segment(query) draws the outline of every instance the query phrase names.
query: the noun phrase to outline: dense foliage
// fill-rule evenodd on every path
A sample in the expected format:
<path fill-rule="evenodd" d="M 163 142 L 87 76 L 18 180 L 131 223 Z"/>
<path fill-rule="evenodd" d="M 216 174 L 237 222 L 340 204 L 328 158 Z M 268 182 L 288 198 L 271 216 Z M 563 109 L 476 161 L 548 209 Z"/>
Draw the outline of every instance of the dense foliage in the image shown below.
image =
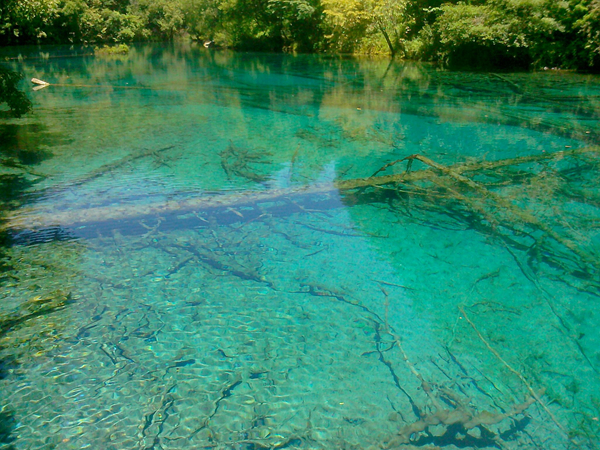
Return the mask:
<path fill-rule="evenodd" d="M 0 9 L 0 44 L 49 43 L 122 43 L 144 40 L 163 40 L 182 35 L 228 47 L 247 50 L 290 51 L 313 52 L 385 53 L 401 57 L 440 61 L 452 66 L 555 67 L 600 70 L 600 0 L 258 0 L 3 0 Z"/>

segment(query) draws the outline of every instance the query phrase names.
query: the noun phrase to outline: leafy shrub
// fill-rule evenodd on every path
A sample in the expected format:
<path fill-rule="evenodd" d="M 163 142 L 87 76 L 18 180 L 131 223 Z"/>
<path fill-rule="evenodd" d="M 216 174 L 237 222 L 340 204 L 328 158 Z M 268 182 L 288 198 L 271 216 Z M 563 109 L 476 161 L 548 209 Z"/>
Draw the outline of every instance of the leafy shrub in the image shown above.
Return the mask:
<path fill-rule="evenodd" d="M 104 45 L 103 47 L 99 47 L 95 48 L 95 55 L 124 55 L 128 54 L 130 49 L 128 45 L 124 44 L 113 45 L 115 46 Z"/>
<path fill-rule="evenodd" d="M 122 12 L 106 8 L 101 9 L 87 8 L 81 18 L 81 31 L 84 42 L 112 42 L 117 43 L 128 42 L 149 37 L 149 33 L 144 28 L 144 24 L 142 18 L 136 15 Z"/>
<path fill-rule="evenodd" d="M 540 64 L 554 32 L 562 31 L 562 27 L 549 13 L 548 0 L 492 0 L 483 5 L 476 5 L 461 3 L 454 5 L 446 4 L 441 7 L 441 13 L 433 26 L 439 40 L 438 58 L 451 66 L 463 66 L 498 67 L 519 65 L 527 67 L 532 63 Z"/>
<path fill-rule="evenodd" d="M 583 15 L 574 22 L 574 28 L 582 39 L 581 51 L 580 53 L 581 59 L 578 65 L 582 67 L 588 66 L 596 71 L 600 70 L 600 0 L 593 0 L 585 8 L 585 3 L 583 2 L 576 5 L 575 12 L 579 11 Z"/>

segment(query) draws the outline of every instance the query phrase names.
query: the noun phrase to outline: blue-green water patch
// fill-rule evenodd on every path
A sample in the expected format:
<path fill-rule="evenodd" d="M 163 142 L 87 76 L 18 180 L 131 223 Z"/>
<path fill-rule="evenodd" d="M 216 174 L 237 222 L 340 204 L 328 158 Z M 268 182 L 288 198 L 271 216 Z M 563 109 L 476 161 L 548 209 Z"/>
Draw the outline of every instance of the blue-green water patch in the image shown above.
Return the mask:
<path fill-rule="evenodd" d="M 54 84 L 32 92 L 33 115 L 0 123 L 11 139 L 1 143 L 0 175 L 10 196 L 2 196 L 0 327 L 0 449 L 50 448 L 397 449 L 592 449 L 598 446 L 600 343 L 596 306 L 599 295 L 598 222 L 598 78 L 563 73 L 511 74 L 454 73 L 409 63 L 310 56 L 237 54 L 193 47 L 135 46 L 129 55 L 14 60 L 12 68 Z"/>

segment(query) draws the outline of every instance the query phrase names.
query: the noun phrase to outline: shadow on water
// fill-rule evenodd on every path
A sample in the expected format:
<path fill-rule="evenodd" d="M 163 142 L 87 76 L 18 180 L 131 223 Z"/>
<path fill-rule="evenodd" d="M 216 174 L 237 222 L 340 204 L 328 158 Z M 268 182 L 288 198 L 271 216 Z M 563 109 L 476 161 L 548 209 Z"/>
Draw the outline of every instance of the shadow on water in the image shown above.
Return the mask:
<path fill-rule="evenodd" d="M 10 174 L 2 174 L 0 177 L 0 207 L 2 211 L 8 211 L 13 209 L 18 203 L 24 192 L 34 184 L 22 175 Z M 6 250 L 11 244 L 12 239 L 8 235 L 3 230 L 0 234 L 0 287 L 8 278 L 7 273 L 14 269 L 10 262 L 10 258 L 6 254 Z M 0 225 L 3 223 L 0 217 Z"/>
<path fill-rule="evenodd" d="M 0 112 L 6 116 L 18 117 L 30 111 L 31 103 L 24 93 L 18 90 L 16 85 L 23 75 L 0 66 L 0 105 L 6 103 L 8 110 Z M 3 210 L 8 209 L 13 202 L 17 200 L 23 191 L 32 185 L 22 176 L 13 174 L 2 174 L 0 178 L 0 204 Z M 14 428 L 15 421 L 13 412 L 2 410 L 0 412 L 0 445 L 9 450 L 14 449 L 12 432 Z M 0 236 L 0 286 L 6 281 L 5 275 L 12 267 L 5 254 L 7 239 L 3 232 Z M 0 361 L 0 379 L 6 378 L 9 372 L 16 364 L 16 360 L 10 355 Z M 5 146 L 8 138 L 1 127 L 0 132 L 0 145 L 1 164 L 5 167 Z M 29 162 L 30 158 L 16 156 L 20 160 Z"/>
<path fill-rule="evenodd" d="M 43 176 L 35 172 L 33 167 L 52 157 L 52 153 L 44 147 L 65 143 L 58 133 L 49 132 L 43 125 L 12 120 L 0 123 L 0 170 L 0 207 L 3 212 L 14 210 L 26 203 L 28 196 L 34 186 Z M 0 119 L 19 118 L 32 110 L 32 104 L 25 93 L 18 88 L 17 84 L 24 75 L 0 65 L 0 107 L 4 106 L 8 108 L 0 112 Z M 0 235 L 0 249 L 5 249 L 8 243 L 5 235 Z M 0 265 L 0 273 L 8 267 L 3 256 Z M 0 256 L 4 253 L 0 250 Z"/>
<path fill-rule="evenodd" d="M 2 156 L 2 164 L 6 166 L 11 164 L 16 164 L 31 165 L 38 164 L 51 157 L 51 153 L 39 147 L 42 142 L 46 145 L 51 144 L 61 144 L 60 139 L 37 124 L 17 124 L 13 123 L 0 125 L 0 142 L 2 142 L 0 149 Z"/>
<path fill-rule="evenodd" d="M 466 429 L 460 424 L 455 424 L 448 427 L 443 434 L 435 436 L 431 432 L 421 436 L 411 443 L 416 447 L 431 448 L 432 444 L 436 448 L 450 446 L 462 449 L 495 448 L 501 448 L 498 442 L 498 436 L 483 426 L 476 427 L 475 432 Z M 505 441 L 510 441 L 518 437 L 517 432 L 524 431 L 526 427 L 531 421 L 527 416 L 521 419 L 513 421 L 509 429 L 499 435 Z"/>
<path fill-rule="evenodd" d="M 0 410 L 0 445 L 2 445 L 5 450 L 11 450 L 15 449 L 15 446 L 11 444 L 15 439 L 12 435 L 12 433 L 15 427 L 15 422 L 14 413 L 9 410 Z"/>
<path fill-rule="evenodd" d="M 21 175 L 13 174 L 4 174 L 0 176 L 0 201 L 5 209 L 7 204 L 13 204 L 21 199 L 24 192 L 35 183 Z"/>
<path fill-rule="evenodd" d="M 18 131 L 20 125 L 1 123 L 0 128 L 0 167 L 10 170 L 14 169 L 19 170 L 22 166 L 36 164 L 50 155 L 46 152 L 38 152 L 33 149 L 23 149 L 19 146 Z M 0 65 L 0 107 L 5 105 L 8 109 L 0 111 L 1 117 L 20 117 L 30 111 L 32 106 L 31 102 L 23 91 L 19 90 L 17 85 L 24 75 Z M 33 182 L 27 179 L 24 174 L 4 173 L 0 175 L 0 204 L 2 211 L 7 211 L 15 208 L 24 192 L 32 186 Z M 2 279 L 2 274 L 11 268 L 4 254 L 7 243 L 6 234 L 0 234 L 0 283 Z"/>
<path fill-rule="evenodd" d="M 0 65 L 0 105 L 6 103 L 8 107 L 8 111 L 3 112 L 7 115 L 14 117 L 20 117 L 30 111 L 32 107 L 32 103 L 31 102 L 24 92 L 18 89 L 17 85 L 24 75 Z"/>
<path fill-rule="evenodd" d="M 25 193 L 34 185 L 39 177 L 32 176 L 30 167 L 36 165 L 52 156 L 49 151 L 40 149 L 40 142 L 31 142 L 23 137 L 32 135 L 31 131 L 42 132 L 42 140 L 45 133 L 36 125 L 16 123 L 1 123 L 0 128 L 0 169 L 6 169 L 7 173 L 0 173 L 0 211 L 10 211 L 19 207 L 26 197 Z M 0 65 L 0 108 L 0 119 L 19 118 L 32 110 L 32 103 L 24 92 L 17 85 L 24 75 Z M 7 450 L 15 449 L 13 442 L 17 439 L 13 434 L 16 422 L 13 412 L 4 405 L 0 409 L 0 446 Z M 48 305 L 37 311 L 29 311 L 27 315 L 18 313 L 14 316 L 3 314 L 0 318 L 0 337 L 4 336 L 16 326 L 33 316 L 51 312 Z M 7 251 L 10 242 L 5 233 L 0 233 L 0 288 L 10 279 L 9 272 L 14 269 Z M 0 361 L 0 379 L 7 378 L 18 366 L 18 360 L 14 355 L 6 354 Z"/>

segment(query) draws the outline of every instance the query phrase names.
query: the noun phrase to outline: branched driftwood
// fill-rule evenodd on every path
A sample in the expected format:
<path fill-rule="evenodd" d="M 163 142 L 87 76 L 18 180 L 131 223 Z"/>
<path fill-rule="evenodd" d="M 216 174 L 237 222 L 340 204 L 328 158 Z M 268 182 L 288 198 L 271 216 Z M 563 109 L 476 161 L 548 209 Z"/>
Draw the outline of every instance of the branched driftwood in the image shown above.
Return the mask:
<path fill-rule="evenodd" d="M 267 176 L 256 172 L 252 165 L 257 164 L 271 164 L 265 157 L 271 155 L 267 151 L 261 154 L 256 152 L 251 152 L 243 148 L 235 146 L 231 142 L 228 147 L 219 154 L 221 158 L 221 165 L 228 177 L 237 176 L 256 182 L 262 182 L 266 180 Z"/>
<path fill-rule="evenodd" d="M 450 427 L 458 425 L 465 431 L 497 424 L 507 419 L 523 413 L 536 401 L 543 405 L 540 397 L 544 394 L 544 390 L 535 393 L 528 383 L 527 386 L 532 396 L 522 403 L 514 405 L 506 412 L 492 412 L 485 410 L 479 411 L 471 407 L 455 392 L 447 388 L 439 386 L 433 387 L 416 368 L 409 358 L 402 344 L 400 337 L 386 323 L 386 330 L 392 336 L 395 346 L 399 349 L 403 361 L 411 373 L 418 381 L 421 387 L 429 399 L 433 408 L 432 412 L 424 414 L 421 407 L 418 420 L 403 427 L 388 443 L 386 449 L 404 449 L 410 447 L 411 442 L 416 440 L 412 438 L 432 426 L 440 425 L 445 428 L 445 433 L 449 432 Z M 388 294 L 386 290 L 381 288 L 385 298 L 386 309 L 388 302 Z M 486 428 L 487 434 L 494 434 Z M 449 404 L 453 406 L 450 408 L 443 406 Z M 562 430 L 563 428 L 556 422 Z"/>
<path fill-rule="evenodd" d="M 413 188 L 415 194 L 441 198 L 447 203 L 432 200 L 419 206 L 424 211 L 429 209 L 440 214 L 451 214 L 456 211 L 456 204 L 465 212 L 456 216 L 464 219 L 469 215 L 479 218 L 479 224 L 471 223 L 470 226 L 475 226 L 486 232 L 502 239 L 506 243 L 528 252 L 528 259 L 546 263 L 550 266 L 559 267 L 566 273 L 582 278 L 591 279 L 600 269 L 600 261 L 592 254 L 581 247 L 576 236 L 572 236 L 569 224 L 562 223 L 563 231 L 559 232 L 554 225 L 535 215 L 527 208 L 489 189 L 483 184 L 475 181 L 463 174 L 473 170 L 458 166 L 447 167 L 419 154 L 415 154 L 387 164 L 377 171 L 374 175 L 402 161 L 406 161 L 409 168 L 416 159 L 432 168 L 437 174 L 426 178 L 436 189 L 428 188 L 423 193 L 423 187 Z M 567 157 L 580 158 L 586 155 L 595 155 L 598 148 L 590 148 L 554 154 L 556 161 Z M 508 159 L 488 165 L 484 163 L 478 167 L 479 172 L 488 171 L 493 167 L 498 171 Z M 540 185 L 546 185 L 550 182 L 542 175 L 529 174 L 529 178 Z M 565 189 L 563 179 L 575 168 L 564 169 L 565 175 L 558 171 L 555 179 L 560 180 L 561 192 Z M 583 162 L 581 170 L 594 171 L 597 167 L 597 160 Z M 534 162 L 534 156 L 509 160 L 515 165 Z M 528 244 L 518 243 L 527 237 Z M 517 179 L 524 177 L 524 173 L 518 173 Z M 387 192 L 397 192 L 393 187 Z M 408 188 L 402 192 L 412 193 Z"/>
<path fill-rule="evenodd" d="M 540 393 L 536 393 L 524 376 L 510 365 L 487 341 L 475 325 L 471 320 L 462 306 L 459 306 L 459 310 L 466 320 L 476 333 L 479 339 L 483 342 L 486 347 L 498 360 L 502 365 L 519 378 L 522 383 L 524 384 L 531 395 L 540 405 L 559 429 L 568 436 L 568 432 L 560 423 L 541 398 L 543 391 Z"/>
<path fill-rule="evenodd" d="M 539 289 L 543 290 L 536 280 L 536 274 L 542 264 L 549 270 L 561 277 L 560 281 L 593 295 L 600 296 L 600 285 L 596 282 L 600 268 L 600 261 L 593 252 L 585 250 L 581 245 L 582 240 L 569 222 L 572 218 L 563 219 L 560 215 L 551 221 L 537 216 L 526 207 L 520 205 L 522 197 L 511 199 L 492 191 L 485 185 L 465 176 L 463 171 L 444 166 L 421 155 L 411 155 L 383 166 L 376 174 L 399 162 L 406 161 L 410 165 L 415 159 L 436 170 L 439 175 L 428 178 L 430 188 L 411 188 L 423 199 L 418 205 L 412 204 L 410 210 L 424 215 L 431 214 L 437 219 L 446 215 L 457 223 L 471 227 L 498 240 L 514 258 L 526 277 Z M 555 154 L 559 158 L 572 157 L 578 165 L 563 165 L 564 168 L 548 176 L 548 167 L 544 167 L 541 173 L 519 172 L 516 181 L 520 181 L 528 173 L 530 182 L 526 186 L 543 186 L 544 192 L 541 200 L 547 204 L 556 202 L 551 194 L 565 196 L 564 192 L 573 193 L 572 182 L 580 182 L 584 174 L 593 175 L 588 182 L 593 186 L 596 181 L 598 165 L 597 152 L 580 151 Z M 577 339 L 572 337 L 569 326 L 556 310 L 546 295 L 543 296 L 564 330 L 567 338 L 572 340 L 584 359 L 592 370 L 598 370 Z M 588 201 L 579 194 L 572 194 L 579 202 Z M 569 279 L 578 279 L 581 284 L 573 286 Z M 514 250 L 522 253 L 524 262 L 520 261 Z M 420 196 L 424 190 L 431 193 L 429 198 Z M 532 157 L 526 157 L 520 161 L 532 162 Z M 409 186 L 405 183 L 405 192 L 410 192 Z M 511 170 L 508 175 L 509 180 L 515 171 Z M 528 191 L 520 195 L 529 195 Z"/>
<path fill-rule="evenodd" d="M 443 396 L 446 400 L 454 402 L 454 408 L 450 409 L 443 407 L 439 399 L 430 391 L 427 393 L 434 403 L 435 412 L 423 416 L 417 421 L 402 428 L 397 436 L 389 442 L 388 448 L 394 448 L 401 444 L 407 444 L 411 442 L 411 436 L 427 430 L 431 426 L 441 425 L 448 431 L 449 427 L 456 425 L 460 425 L 466 431 L 481 427 L 497 424 L 507 419 L 522 413 L 534 403 L 536 402 L 535 398 L 531 397 L 524 402 L 513 406 L 507 413 L 495 413 L 484 410 L 478 412 L 464 403 L 454 392 L 444 389 Z"/>
<path fill-rule="evenodd" d="M 599 269 L 598 261 L 578 247 L 572 240 L 566 239 L 554 230 L 552 227 L 541 221 L 530 212 L 517 206 L 501 196 L 492 192 L 480 184 L 463 175 L 455 170 L 437 163 L 432 160 L 421 155 L 410 155 L 410 160 L 417 159 L 459 182 L 467 186 L 491 201 L 498 207 L 502 208 L 504 212 L 511 214 L 518 220 L 531 226 L 539 230 L 575 254 L 592 267 Z"/>
<path fill-rule="evenodd" d="M 158 149 L 145 149 L 133 152 L 113 162 L 103 165 L 80 178 L 70 183 L 64 185 L 59 188 L 52 191 L 51 193 L 54 194 L 88 183 L 126 165 L 147 157 L 153 157 L 159 161 L 163 161 L 162 153 L 172 149 L 176 146 L 171 145 Z"/>
<path fill-rule="evenodd" d="M 400 161 L 412 161 L 417 159 L 429 165 L 428 169 L 403 173 L 345 180 L 328 183 L 282 189 L 270 189 L 259 191 L 249 191 L 216 195 L 189 195 L 178 200 L 176 195 L 170 200 L 152 203 L 94 207 L 84 209 L 44 210 L 23 208 L 18 211 L 6 214 L 0 230 L 30 230 L 57 226 L 66 227 L 122 220 L 138 220 L 149 217 L 207 211 L 223 208 L 233 208 L 244 205 L 254 205 L 267 202 L 286 201 L 290 198 L 338 192 L 346 194 L 361 188 L 375 188 L 389 186 L 396 186 L 400 183 L 413 183 L 418 181 L 439 179 L 440 172 L 477 191 L 484 189 L 486 195 L 500 206 L 508 206 L 520 220 L 530 220 L 539 228 L 555 238 L 559 238 L 556 233 L 527 213 L 518 213 L 513 205 L 466 177 L 466 173 L 499 169 L 504 167 L 549 161 L 557 161 L 565 158 L 600 152 L 600 147 L 587 147 L 579 149 L 494 161 L 459 164 L 448 167 L 436 163 L 429 159 L 419 155 L 413 155 L 389 164 L 386 168 Z M 113 170 L 120 162 L 115 166 L 105 167 L 101 170 Z M 566 246 L 578 252 L 576 248 L 565 242 Z M 99 172 L 89 175 L 93 178 L 99 176 Z"/>

